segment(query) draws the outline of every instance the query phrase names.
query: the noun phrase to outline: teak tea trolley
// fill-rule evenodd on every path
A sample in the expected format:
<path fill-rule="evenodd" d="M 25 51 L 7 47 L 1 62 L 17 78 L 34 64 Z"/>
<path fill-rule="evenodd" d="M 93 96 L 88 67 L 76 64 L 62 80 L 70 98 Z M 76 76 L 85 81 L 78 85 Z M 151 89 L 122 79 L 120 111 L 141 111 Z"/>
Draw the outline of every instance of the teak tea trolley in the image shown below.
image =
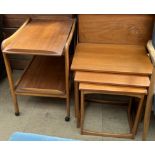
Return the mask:
<path fill-rule="evenodd" d="M 65 118 L 66 121 L 69 121 L 70 117 L 70 103 L 69 97 L 70 99 L 69 90 L 70 86 L 69 77 L 69 49 L 72 38 L 74 33 L 75 25 L 75 19 L 68 19 L 40 20 L 35 20 L 27 19 L 25 23 L 9 38 L 3 41 L 2 46 L 3 55 L 7 72 L 11 93 L 13 100 L 15 112 L 15 115 L 19 115 L 19 109 L 17 101 L 17 95 L 39 96 L 52 97 L 58 97 L 66 99 L 66 110 L 67 114 Z M 9 54 L 29 55 L 33 55 L 33 58 L 24 71 L 22 75 L 14 85 L 11 68 L 9 60 Z"/>
<path fill-rule="evenodd" d="M 151 37 L 154 19 L 153 16 L 143 15 L 78 15 L 78 42 L 71 67 L 75 74 L 74 80 L 75 86 L 75 115 L 77 118 L 77 126 L 81 128 L 81 134 L 85 134 L 107 136 L 127 138 L 134 138 L 137 130 L 139 121 L 142 114 L 143 107 L 144 97 L 149 94 L 148 88 L 150 87 L 150 78 L 152 74 L 153 68 L 145 46 L 150 37 Z M 84 116 L 86 107 L 85 106 L 85 94 L 105 94 L 118 95 L 129 96 L 130 99 L 128 103 L 128 115 L 130 131 L 129 133 L 114 133 L 100 132 L 88 130 L 84 129 Z M 134 102 L 132 102 L 132 98 L 136 98 L 134 97 L 139 98 L 139 102 L 134 119 L 131 115 L 131 107 Z M 103 103 L 104 101 L 100 101 L 98 102 Z"/>

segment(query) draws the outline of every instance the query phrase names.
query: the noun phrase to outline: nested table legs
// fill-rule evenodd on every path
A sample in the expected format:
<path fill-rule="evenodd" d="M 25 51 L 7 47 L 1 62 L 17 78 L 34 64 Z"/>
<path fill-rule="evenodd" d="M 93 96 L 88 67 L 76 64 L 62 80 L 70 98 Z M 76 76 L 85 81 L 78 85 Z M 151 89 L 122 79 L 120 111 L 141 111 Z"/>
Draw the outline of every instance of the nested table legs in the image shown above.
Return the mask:
<path fill-rule="evenodd" d="M 15 111 L 15 115 L 18 116 L 19 114 L 19 109 L 17 101 L 17 97 L 15 93 L 14 85 L 14 81 L 13 80 L 11 68 L 10 63 L 8 57 L 8 55 L 3 53 L 4 60 L 6 68 L 7 74 L 8 79 L 11 93 L 13 99 L 13 103 Z"/>
<path fill-rule="evenodd" d="M 148 132 L 150 121 L 152 106 L 153 97 L 154 89 L 155 85 L 154 87 L 155 83 L 155 67 L 154 67 L 152 76 L 151 77 L 151 81 L 150 86 L 148 92 L 147 100 L 146 102 L 146 106 L 144 118 L 144 124 L 143 135 L 142 139 L 145 140 L 146 140 Z"/>
<path fill-rule="evenodd" d="M 80 113 L 80 124 L 81 130 L 81 134 L 83 134 L 84 126 L 84 122 L 85 110 L 85 106 L 84 102 L 85 102 L 84 98 L 84 94 L 82 90 L 81 92 L 81 98 L 80 99 L 81 103 L 80 106 L 81 104 Z"/>
<path fill-rule="evenodd" d="M 66 49 L 65 47 L 65 76 L 66 90 L 66 108 L 67 116 L 65 118 L 66 121 L 69 121 L 70 119 L 70 83 L 69 80 L 70 82 L 69 78 L 70 78 L 69 74 L 70 76 L 69 71 L 70 73 L 69 64 L 69 48 Z"/>
<path fill-rule="evenodd" d="M 84 129 L 84 125 L 85 109 L 85 103 L 84 105 L 85 99 L 85 94 L 89 93 L 86 90 L 86 92 L 83 90 L 81 90 L 81 107 L 80 112 L 81 112 L 80 114 L 81 116 L 80 120 L 81 134 L 91 135 L 102 136 L 110 137 L 123 138 L 134 138 L 137 130 L 140 117 L 140 116 L 142 109 L 143 105 L 144 95 L 140 95 L 138 96 L 140 99 L 137 111 L 135 118 L 135 119 L 132 126 L 131 125 L 131 129 L 130 133 L 120 134 L 109 133 L 101 132 L 92 131 Z M 129 110 L 130 112 L 130 107 L 128 108 Z"/>
<path fill-rule="evenodd" d="M 79 113 L 80 115 L 80 110 L 79 97 L 79 90 L 78 86 L 79 88 L 79 83 L 78 82 L 74 82 L 74 92 L 75 102 L 75 106 L 74 104 L 75 108 L 75 116 L 77 120 L 77 126 L 79 129 L 80 125 L 80 117 Z"/>
<path fill-rule="evenodd" d="M 133 137 L 131 138 L 134 138 L 138 127 L 138 125 L 140 118 L 143 106 L 144 100 L 144 96 L 143 94 L 140 98 L 140 99 L 137 111 L 136 115 L 133 126 L 131 133 L 132 131 Z"/>

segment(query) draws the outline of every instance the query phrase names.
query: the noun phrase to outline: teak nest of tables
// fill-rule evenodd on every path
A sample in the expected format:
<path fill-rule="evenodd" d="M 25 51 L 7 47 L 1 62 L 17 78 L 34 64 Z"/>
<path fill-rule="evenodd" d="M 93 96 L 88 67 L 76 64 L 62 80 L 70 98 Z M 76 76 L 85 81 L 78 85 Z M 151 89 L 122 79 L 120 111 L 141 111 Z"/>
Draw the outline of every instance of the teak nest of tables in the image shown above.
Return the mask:
<path fill-rule="evenodd" d="M 139 121 L 142 114 L 144 98 L 146 95 L 150 96 L 150 89 L 151 85 L 154 80 L 152 75 L 153 71 L 153 66 L 150 60 L 149 53 L 146 49 L 146 45 L 147 41 L 151 38 L 153 28 L 154 18 L 152 15 L 78 15 L 78 41 L 72 63 L 71 68 L 75 73 L 74 81 L 75 85 L 75 115 L 77 118 L 77 126 L 81 128 L 81 134 L 85 134 L 105 136 L 119 137 L 126 138 L 134 138 L 137 130 Z M 86 106 L 86 99 L 85 94 L 105 94 L 118 95 L 129 96 L 130 99 L 128 105 L 128 115 L 130 131 L 129 133 L 112 133 L 92 131 L 84 128 L 84 117 Z M 136 109 L 136 114 L 134 118 L 131 115 L 131 106 L 135 103 L 131 101 L 133 97 L 135 98 L 139 98 L 139 103 Z M 97 101 L 101 103 L 107 103 L 102 100 L 101 101 Z M 147 104 L 152 100 L 147 100 Z"/>
<path fill-rule="evenodd" d="M 3 41 L 2 46 L 3 55 L 7 72 L 10 87 L 14 105 L 15 111 L 15 115 L 19 115 L 19 110 L 17 102 L 17 95 L 42 96 L 66 98 L 66 107 L 67 115 L 65 118 L 66 121 L 69 121 L 70 117 L 69 88 L 70 87 L 69 80 L 69 49 L 72 38 L 74 33 L 75 25 L 75 19 L 66 18 L 68 19 L 48 20 L 35 20 L 27 19 L 25 23 L 9 38 Z M 22 75 L 18 80 L 15 85 L 13 79 L 10 64 L 8 57 L 9 54 L 34 55 L 32 60 L 25 69 Z"/>

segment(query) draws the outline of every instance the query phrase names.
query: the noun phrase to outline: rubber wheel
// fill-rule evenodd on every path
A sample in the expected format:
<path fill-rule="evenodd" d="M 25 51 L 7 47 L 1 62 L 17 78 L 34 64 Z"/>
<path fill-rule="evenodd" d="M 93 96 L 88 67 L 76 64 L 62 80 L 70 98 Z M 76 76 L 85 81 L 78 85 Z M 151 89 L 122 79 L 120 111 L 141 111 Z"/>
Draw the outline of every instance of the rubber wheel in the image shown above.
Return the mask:
<path fill-rule="evenodd" d="M 21 113 L 17 112 L 16 111 L 15 116 L 19 116 L 20 114 Z"/>
<path fill-rule="evenodd" d="M 70 121 L 70 117 L 66 116 L 65 119 L 66 122 Z"/>

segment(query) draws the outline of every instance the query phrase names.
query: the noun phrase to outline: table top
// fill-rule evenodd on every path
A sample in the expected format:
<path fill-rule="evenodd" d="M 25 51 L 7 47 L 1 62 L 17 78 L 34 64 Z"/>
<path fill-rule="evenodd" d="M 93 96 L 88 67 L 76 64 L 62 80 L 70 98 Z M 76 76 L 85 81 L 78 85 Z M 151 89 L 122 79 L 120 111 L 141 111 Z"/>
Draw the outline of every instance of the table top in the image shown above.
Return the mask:
<path fill-rule="evenodd" d="M 8 53 L 16 54 L 43 55 L 62 55 L 63 51 L 72 26 L 73 20 L 71 19 L 66 19 L 64 20 L 33 20 L 31 21 L 24 27 L 22 29 L 17 35 L 13 41 L 3 50 L 3 52 Z"/>
<path fill-rule="evenodd" d="M 116 86 L 110 85 L 93 84 L 87 83 L 80 83 L 79 85 L 79 89 L 82 90 L 83 90 L 87 91 L 91 93 L 92 92 L 97 92 L 112 93 L 118 93 L 129 94 L 127 93 L 136 94 L 147 94 L 147 89 L 143 88 L 129 87 Z"/>
<path fill-rule="evenodd" d="M 118 74 L 104 73 L 90 72 L 86 72 L 76 71 L 74 80 L 77 82 L 92 83 L 100 84 L 113 85 L 122 86 L 137 87 L 141 87 L 145 88 L 149 87 L 150 83 L 149 77 L 147 76 L 130 75 Z"/>
<path fill-rule="evenodd" d="M 76 48 L 75 54 L 72 62 L 71 69 L 75 71 L 84 71 L 99 72 L 128 74 L 145 75 L 151 75 L 152 73 L 153 67 L 149 58 L 146 51 L 145 46 L 139 45 L 126 45 L 106 44 L 99 44 L 83 43 L 79 43 Z"/>

